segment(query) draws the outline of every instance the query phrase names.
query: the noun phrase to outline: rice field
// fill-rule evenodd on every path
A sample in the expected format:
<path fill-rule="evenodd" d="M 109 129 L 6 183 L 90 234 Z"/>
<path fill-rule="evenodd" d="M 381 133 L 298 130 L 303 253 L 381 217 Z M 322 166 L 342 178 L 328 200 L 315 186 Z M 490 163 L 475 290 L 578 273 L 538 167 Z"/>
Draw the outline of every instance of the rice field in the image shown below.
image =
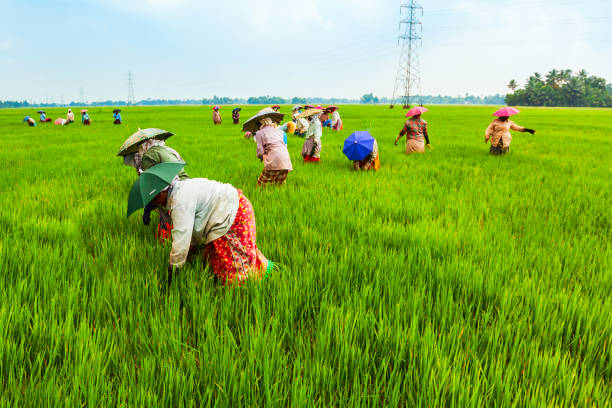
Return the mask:
<path fill-rule="evenodd" d="M 609 406 L 612 402 L 612 278 L 611 259 L 612 110 L 523 108 L 515 122 L 538 131 L 535 135 L 515 133 L 509 156 L 490 157 L 483 137 L 494 107 L 432 106 L 426 115 L 433 149 L 422 155 L 405 156 L 403 145 L 392 145 L 403 124 L 402 110 L 385 107 L 340 106 L 345 131 L 324 130 L 321 164 L 303 164 L 299 158 L 303 139 L 290 135 L 288 143 L 294 166 L 286 187 L 258 189 L 255 184 L 262 167 L 255 155 L 255 143 L 244 139 L 239 127 L 231 124 L 231 107 L 222 107 L 223 125 L 213 127 L 210 107 L 135 107 L 122 109 L 124 125 L 112 125 L 112 108 L 91 108 L 92 126 L 39 124 L 33 129 L 20 122 L 26 114 L 39 118 L 32 111 L 0 109 L 2 167 L 0 205 L 0 406 L 298 406 Z M 163 286 L 170 245 L 156 242 L 153 225 L 143 226 L 138 213 L 126 219 L 127 195 L 137 174 L 115 154 L 124 140 L 138 128 L 159 127 L 176 133 L 167 144 L 182 153 L 189 175 L 223 181 L 243 190 L 256 210 L 259 249 L 280 266 L 269 279 L 236 289 L 217 285 L 199 260 L 185 268 L 167 292 Z M 343 139 L 355 130 L 367 129 L 378 139 L 382 169 L 376 173 L 355 173 L 341 151 Z M 242 122 L 262 107 L 248 106 L 242 112 Z M 65 109 L 49 109 L 48 117 L 65 116 Z"/>

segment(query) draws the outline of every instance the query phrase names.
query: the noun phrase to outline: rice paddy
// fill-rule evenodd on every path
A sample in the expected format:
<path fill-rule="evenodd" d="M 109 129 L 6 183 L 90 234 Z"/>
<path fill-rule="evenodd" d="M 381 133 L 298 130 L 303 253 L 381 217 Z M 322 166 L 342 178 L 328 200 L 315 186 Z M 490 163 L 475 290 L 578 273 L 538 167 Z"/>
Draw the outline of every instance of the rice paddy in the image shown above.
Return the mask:
<path fill-rule="evenodd" d="M 403 124 L 402 110 L 385 107 L 340 106 L 345 131 L 324 130 L 321 164 L 301 163 L 302 138 L 290 135 L 288 143 L 294 167 L 284 188 L 256 188 L 255 182 L 263 166 L 255 155 L 255 143 L 244 139 L 239 127 L 231 124 L 231 107 L 222 107 L 223 125 L 213 127 L 210 107 L 128 107 L 122 113 L 124 124 L 113 126 L 111 108 L 91 108 L 92 126 L 39 124 L 33 129 L 20 122 L 31 111 L 0 109 L 2 167 L 0 205 L 0 405 L 5 406 L 423 406 L 609 406 L 612 401 L 612 279 L 611 258 L 612 110 L 524 108 L 514 122 L 538 130 L 535 135 L 514 133 L 510 155 L 490 157 L 483 137 L 494 107 L 432 107 L 426 115 L 433 149 L 422 155 L 405 156 L 403 145 L 392 145 Z M 170 245 L 156 242 L 153 225 L 143 226 L 138 213 L 126 219 L 127 196 L 137 174 L 115 154 L 124 140 L 139 128 L 159 127 L 176 133 L 167 143 L 183 155 L 190 176 L 220 180 L 241 189 L 253 204 L 257 219 L 259 249 L 280 266 L 268 280 L 238 288 L 220 287 L 200 260 L 186 266 L 168 291 L 162 287 Z M 356 174 L 342 152 L 342 141 L 354 130 L 367 130 L 379 141 L 381 170 Z M 262 107 L 246 106 L 242 112 L 242 122 Z M 48 117 L 65 116 L 65 109 L 49 109 Z"/>

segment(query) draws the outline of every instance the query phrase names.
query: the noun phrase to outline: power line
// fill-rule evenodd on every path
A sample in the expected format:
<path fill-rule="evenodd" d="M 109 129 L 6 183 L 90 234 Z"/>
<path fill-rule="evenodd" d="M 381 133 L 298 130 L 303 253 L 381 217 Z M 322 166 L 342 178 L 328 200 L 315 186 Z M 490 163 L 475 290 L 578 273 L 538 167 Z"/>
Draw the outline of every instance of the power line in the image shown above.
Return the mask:
<path fill-rule="evenodd" d="M 400 59 L 393 92 L 392 96 L 391 109 L 397 101 L 401 101 L 403 108 L 409 108 L 413 95 L 422 95 L 421 88 L 420 69 L 418 59 L 418 51 L 419 45 L 422 45 L 422 38 L 417 32 L 418 27 L 422 32 L 422 22 L 417 19 L 417 13 L 423 14 L 423 8 L 414 0 L 403 3 L 400 7 L 400 19 L 404 10 L 407 12 L 407 17 L 400 20 L 400 29 L 404 26 L 404 33 L 397 38 L 401 45 Z"/>

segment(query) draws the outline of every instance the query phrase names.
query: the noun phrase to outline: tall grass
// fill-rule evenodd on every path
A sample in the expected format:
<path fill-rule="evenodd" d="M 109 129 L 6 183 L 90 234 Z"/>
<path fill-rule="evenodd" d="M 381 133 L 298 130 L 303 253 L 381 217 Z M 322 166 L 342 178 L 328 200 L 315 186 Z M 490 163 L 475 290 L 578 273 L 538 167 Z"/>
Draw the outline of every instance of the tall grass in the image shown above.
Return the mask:
<path fill-rule="evenodd" d="M 612 275 L 610 261 L 612 110 L 524 109 L 515 122 L 538 130 L 537 135 L 515 134 L 510 155 L 502 158 L 489 156 L 483 140 L 492 107 L 434 107 L 426 114 L 434 150 L 424 155 L 405 156 L 402 146 L 392 144 L 404 121 L 398 108 L 341 106 L 346 131 L 336 133 L 325 130 L 322 163 L 305 165 L 299 159 L 302 139 L 289 136 L 289 147 L 295 168 L 283 189 L 254 187 L 262 165 L 255 157 L 255 147 L 231 122 L 229 109 L 223 108 L 224 125 L 214 127 L 208 107 L 125 108 L 123 126 L 113 126 L 109 108 L 91 108 L 92 127 L 40 125 L 34 129 L 19 123 L 26 110 L 1 110 L 0 223 L 0 404 L 7 406 L 243 406 L 339 406 L 343 405 L 436 406 L 606 406 L 611 404 Z M 163 289 L 169 246 L 155 242 L 153 228 L 142 225 L 138 215 L 125 219 L 127 196 L 136 174 L 115 155 L 123 140 L 139 127 L 160 127 L 177 133 L 167 142 L 186 158 L 189 175 L 228 182 L 243 190 L 256 209 L 259 249 L 281 266 L 266 282 L 231 289 L 218 286 L 200 261 L 187 266 L 168 291 Z M 382 167 L 378 173 L 354 173 L 341 151 L 342 141 L 351 131 L 367 129 L 378 139 Z M 243 120 L 259 108 L 244 107 Z M 50 118 L 65 114 L 62 110 L 49 110 Z"/>

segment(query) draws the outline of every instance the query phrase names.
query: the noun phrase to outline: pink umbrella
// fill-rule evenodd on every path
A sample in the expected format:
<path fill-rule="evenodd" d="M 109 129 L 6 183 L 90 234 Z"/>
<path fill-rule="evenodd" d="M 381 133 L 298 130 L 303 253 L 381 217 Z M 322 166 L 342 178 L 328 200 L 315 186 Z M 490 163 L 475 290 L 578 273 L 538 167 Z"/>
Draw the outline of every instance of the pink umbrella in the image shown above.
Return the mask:
<path fill-rule="evenodd" d="M 56 125 L 63 125 L 63 122 L 66 120 L 62 118 L 59 118 L 54 121 L 55 126 Z"/>
<path fill-rule="evenodd" d="M 511 116 L 516 115 L 520 112 L 519 110 L 511 107 L 505 107 L 496 111 L 493 115 L 493 116 L 500 117 L 507 117 Z"/>
<path fill-rule="evenodd" d="M 407 112 L 406 117 L 411 117 L 419 115 L 428 111 L 428 109 L 423 107 L 414 107 Z"/>

